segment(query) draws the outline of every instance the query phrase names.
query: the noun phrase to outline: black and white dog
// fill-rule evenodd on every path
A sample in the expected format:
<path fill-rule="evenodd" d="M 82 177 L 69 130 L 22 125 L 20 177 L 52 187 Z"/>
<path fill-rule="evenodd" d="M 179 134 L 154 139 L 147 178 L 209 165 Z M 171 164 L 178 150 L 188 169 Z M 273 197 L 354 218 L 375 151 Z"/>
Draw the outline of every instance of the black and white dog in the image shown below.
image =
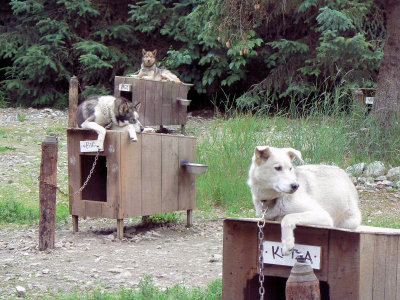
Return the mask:
<path fill-rule="evenodd" d="M 104 150 L 104 141 L 106 133 L 105 127 L 109 127 L 112 129 L 127 130 L 132 141 L 137 141 L 137 133 L 143 132 L 144 128 L 139 121 L 138 111 L 141 103 L 134 104 L 125 98 L 110 96 L 92 96 L 79 105 L 77 111 L 77 122 L 79 127 L 94 130 L 98 135 L 98 139 L 97 139 L 99 152 Z"/>

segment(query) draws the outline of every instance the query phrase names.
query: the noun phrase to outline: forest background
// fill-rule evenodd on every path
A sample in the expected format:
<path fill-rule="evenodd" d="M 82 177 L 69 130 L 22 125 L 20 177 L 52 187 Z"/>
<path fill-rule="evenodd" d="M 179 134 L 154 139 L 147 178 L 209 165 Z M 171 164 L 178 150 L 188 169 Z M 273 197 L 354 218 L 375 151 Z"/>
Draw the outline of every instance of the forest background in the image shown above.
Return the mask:
<path fill-rule="evenodd" d="M 78 76 L 85 94 L 112 94 L 114 76 L 131 74 L 139 70 L 142 49 L 152 50 L 157 48 L 160 66 L 170 69 L 177 73 L 184 82 L 195 83 L 189 95 L 193 102 L 192 108 L 216 105 L 233 98 L 234 106 L 259 110 L 267 107 L 287 107 L 291 101 L 310 103 L 320 101 L 320 97 L 314 97 L 327 92 L 332 93 L 340 87 L 343 108 L 351 103 L 353 87 L 375 87 L 386 34 L 385 11 L 378 1 L 328 0 L 285 1 L 195 0 L 96 1 L 66 0 L 46 1 L 42 0 L 0 0 L 0 106 L 66 107 L 68 100 L 68 83 L 73 74 Z"/>

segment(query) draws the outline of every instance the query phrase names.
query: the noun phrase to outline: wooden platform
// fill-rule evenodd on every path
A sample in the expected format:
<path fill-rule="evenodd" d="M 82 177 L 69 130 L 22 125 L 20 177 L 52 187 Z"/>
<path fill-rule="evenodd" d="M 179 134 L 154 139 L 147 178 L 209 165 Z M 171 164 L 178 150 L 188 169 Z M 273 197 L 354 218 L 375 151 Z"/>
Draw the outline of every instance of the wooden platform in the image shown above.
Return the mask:
<path fill-rule="evenodd" d="M 181 166 L 181 161 L 186 160 L 190 162 L 196 162 L 196 139 L 192 137 L 150 133 L 138 134 L 138 142 L 132 142 L 127 132 L 123 132 L 108 130 L 105 138 L 104 151 L 100 155 L 94 172 L 86 188 L 81 193 L 75 194 L 87 178 L 95 157 L 95 152 L 81 152 L 80 141 L 97 140 L 97 134 L 93 131 L 81 129 L 67 129 L 68 147 L 70 206 L 70 211 L 76 223 L 78 216 L 102 217 L 119 219 L 184 210 L 188 210 L 188 223 L 191 222 L 191 212 L 195 207 L 195 175 L 187 173 Z M 121 238 L 123 233 L 119 227 L 118 234 Z"/>
<path fill-rule="evenodd" d="M 182 83 L 178 84 L 173 82 L 156 81 L 152 80 L 142 79 L 132 77 L 116 76 L 114 83 L 114 96 L 122 96 L 130 100 L 134 103 L 141 102 L 141 105 L 139 113 L 140 117 L 139 119 L 143 126 L 172 125 L 185 125 L 187 116 L 187 106 L 181 105 L 178 98 L 187 99 L 188 89 L 193 85 Z M 128 91 L 121 91 L 120 85 L 124 85 Z"/>
<path fill-rule="evenodd" d="M 313 270 L 321 283 L 321 299 L 340 300 L 400 300 L 400 229 L 392 229 L 362 226 L 355 231 L 313 226 L 299 226 L 295 230 L 295 239 L 297 244 L 321 246 L 321 261 L 320 270 Z M 224 221 L 223 252 L 223 299 L 259 299 L 258 290 L 259 285 L 257 267 L 257 239 L 258 235 L 257 219 L 228 219 Z M 271 264 L 264 264 L 266 299 L 285 299 L 284 289 L 291 267 Z M 264 230 L 265 240 L 280 242 L 281 236 L 280 224 L 276 222 L 267 222 Z"/>

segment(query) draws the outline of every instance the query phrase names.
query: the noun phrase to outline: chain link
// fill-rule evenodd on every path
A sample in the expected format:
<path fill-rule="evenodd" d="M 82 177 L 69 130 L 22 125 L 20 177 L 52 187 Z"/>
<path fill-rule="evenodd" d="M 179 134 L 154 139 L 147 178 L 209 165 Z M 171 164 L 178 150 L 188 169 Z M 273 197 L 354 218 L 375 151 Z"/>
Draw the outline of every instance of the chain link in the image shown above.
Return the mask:
<path fill-rule="evenodd" d="M 100 153 L 101 152 L 97 151 L 93 164 L 87 178 L 83 184 L 79 189 L 79 190 L 72 194 L 71 196 L 74 197 L 83 191 L 83 190 L 87 185 L 94 171 Z M 38 179 L 40 183 L 43 183 L 47 185 L 57 189 L 62 195 L 67 196 L 68 196 L 68 194 L 61 190 L 58 186 L 51 183 L 47 182 L 40 177 L 42 176 L 39 176 Z"/>
<path fill-rule="evenodd" d="M 266 221 L 265 222 L 265 217 L 267 210 L 267 208 L 263 208 L 262 211 L 262 215 L 260 219 L 258 220 L 257 225 L 259 229 L 258 236 L 258 261 L 257 266 L 259 274 L 259 281 L 260 285 L 259 288 L 260 300 L 263 300 L 264 298 L 265 291 L 264 284 L 263 261 L 263 257 L 264 247 L 263 243 L 264 239 L 264 229 Z"/>

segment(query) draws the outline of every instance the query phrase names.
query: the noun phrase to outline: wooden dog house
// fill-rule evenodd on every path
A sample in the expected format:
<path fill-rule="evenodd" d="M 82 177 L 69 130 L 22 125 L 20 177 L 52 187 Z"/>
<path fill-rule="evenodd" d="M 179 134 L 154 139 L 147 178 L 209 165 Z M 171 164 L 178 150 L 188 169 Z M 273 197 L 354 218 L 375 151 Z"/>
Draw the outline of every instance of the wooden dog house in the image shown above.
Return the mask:
<path fill-rule="evenodd" d="M 77 86 L 77 79 L 72 77 L 70 85 L 70 98 L 69 129 L 67 130 L 68 146 L 69 184 L 69 196 L 70 212 L 73 218 L 74 231 L 78 231 L 78 217 L 101 217 L 117 219 L 117 234 L 119 238 L 123 238 L 123 219 L 133 217 L 183 210 L 187 210 L 187 223 L 189 227 L 192 222 L 192 211 L 195 207 L 195 187 L 196 179 L 195 172 L 191 169 L 196 167 L 196 138 L 180 135 L 149 133 L 137 134 L 138 142 L 131 141 L 128 132 L 108 130 L 104 142 L 104 151 L 99 154 L 96 165 L 88 183 L 82 191 L 80 190 L 90 173 L 96 154 L 93 149 L 88 151 L 81 145 L 97 139 L 97 135 L 94 131 L 76 128 Z M 186 123 L 186 107 L 185 114 L 181 116 L 182 125 Z M 158 97 L 153 97 L 152 100 L 161 105 Z M 145 110 L 149 110 L 150 102 L 146 102 Z M 153 82 L 152 88 L 159 86 L 158 82 Z M 148 126 L 154 119 L 147 119 Z M 181 84 L 173 89 L 180 90 Z M 135 83 L 136 88 L 141 83 Z"/>
<path fill-rule="evenodd" d="M 320 282 L 321 300 L 400 300 L 400 229 L 394 229 L 363 226 L 354 231 L 342 229 L 313 226 L 298 226 L 295 230 L 296 245 L 299 244 L 320 247 L 320 266 L 314 272 Z M 257 219 L 228 219 L 224 221 L 223 236 L 223 282 L 222 299 L 259 299 L 259 285 L 257 268 L 258 250 L 258 232 Z M 292 266 L 273 264 L 264 264 L 263 272 L 265 276 L 264 287 L 266 291 L 265 299 L 272 300 L 285 299 L 285 285 Z M 281 236 L 280 222 L 266 222 L 264 229 L 265 240 L 270 241 L 280 242 Z M 271 248 L 264 251 L 271 253 Z"/>
<path fill-rule="evenodd" d="M 134 103 L 141 102 L 140 113 L 139 119 L 143 126 L 151 126 L 182 125 L 182 131 L 186 123 L 187 113 L 187 107 L 191 101 L 187 99 L 188 90 L 193 84 L 168 82 L 166 81 L 158 81 L 121 76 L 116 76 L 114 83 L 114 96 L 122 96 L 130 100 Z"/>

